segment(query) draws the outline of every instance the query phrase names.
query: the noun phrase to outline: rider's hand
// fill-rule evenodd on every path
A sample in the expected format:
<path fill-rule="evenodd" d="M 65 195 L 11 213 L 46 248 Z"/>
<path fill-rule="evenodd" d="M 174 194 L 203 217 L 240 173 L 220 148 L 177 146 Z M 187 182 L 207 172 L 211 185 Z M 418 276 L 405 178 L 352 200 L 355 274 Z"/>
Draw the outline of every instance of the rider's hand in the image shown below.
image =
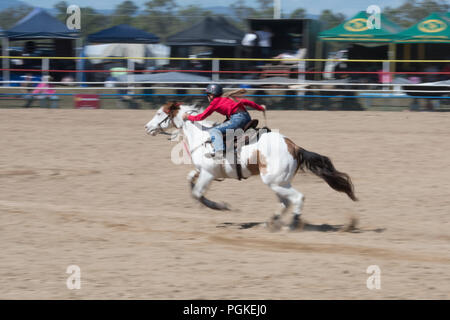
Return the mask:
<path fill-rule="evenodd" d="M 268 108 L 264 105 L 261 105 L 261 108 L 262 106 L 264 110 L 262 111 L 265 113 L 267 109 Z"/>
<path fill-rule="evenodd" d="M 189 115 L 185 113 L 184 115 L 183 113 L 183 117 L 182 117 L 184 121 L 188 119 Z"/>

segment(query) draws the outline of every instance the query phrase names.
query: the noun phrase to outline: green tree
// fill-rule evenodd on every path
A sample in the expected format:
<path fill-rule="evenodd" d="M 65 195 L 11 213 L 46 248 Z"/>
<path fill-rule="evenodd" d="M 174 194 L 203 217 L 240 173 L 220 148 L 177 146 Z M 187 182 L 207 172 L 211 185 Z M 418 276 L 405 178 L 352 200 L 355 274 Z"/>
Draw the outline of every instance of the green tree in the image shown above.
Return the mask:
<path fill-rule="evenodd" d="M 57 11 L 56 16 L 56 18 L 63 22 L 65 22 L 68 16 L 67 13 L 67 9 L 69 5 L 66 1 L 60 1 L 54 5 L 54 9 Z"/>
<path fill-rule="evenodd" d="M 273 18 L 274 12 L 273 0 L 257 0 L 258 4 L 258 9 L 254 12 L 255 17 L 260 18 Z"/>
<path fill-rule="evenodd" d="M 231 7 L 234 13 L 236 26 L 241 29 L 244 30 L 248 29 L 247 18 L 255 16 L 256 12 L 254 8 L 246 6 L 244 2 L 240 0 L 236 0 L 233 4 L 232 2 Z"/>
<path fill-rule="evenodd" d="M 81 8 L 81 32 L 82 36 L 86 36 L 90 34 L 94 33 L 103 29 L 110 23 L 110 16 L 104 15 L 99 13 L 90 7 Z"/>
<path fill-rule="evenodd" d="M 125 24 L 129 24 L 129 25 L 133 24 L 134 16 L 139 8 L 133 3 L 135 2 L 131 1 L 128 0 L 123 2 L 116 6 L 113 16 L 111 20 L 113 25 Z"/>
<path fill-rule="evenodd" d="M 306 18 L 306 13 L 307 13 L 305 9 L 303 8 L 299 8 L 295 10 L 290 14 L 290 18 L 302 19 Z"/>
<path fill-rule="evenodd" d="M 187 7 L 181 8 L 177 11 L 176 15 L 179 19 L 179 23 L 177 27 L 177 29 L 184 29 L 195 24 L 207 16 L 212 16 L 213 14 L 211 11 L 205 10 L 195 5 L 190 5 Z"/>
<path fill-rule="evenodd" d="M 178 30 L 180 23 L 175 13 L 177 6 L 175 0 L 152 0 L 145 3 L 145 9 L 143 13 L 139 15 L 136 19 L 136 27 L 140 28 L 153 33 L 160 37 L 161 39 L 165 39 L 169 35 L 173 33 Z"/>
<path fill-rule="evenodd" d="M 5 30 L 10 28 L 15 25 L 18 21 L 24 17 L 32 11 L 32 7 L 25 5 L 21 5 L 21 6 L 9 8 L 5 9 L 0 12 L 0 24 L 1 28 L 5 29 Z"/>
<path fill-rule="evenodd" d="M 425 0 L 421 1 L 415 0 L 406 0 L 403 4 L 396 8 L 386 7 L 383 11 L 389 19 L 404 27 L 409 27 L 413 25 L 433 12 L 448 12 L 450 9 L 450 5 L 447 0 Z"/>
<path fill-rule="evenodd" d="M 331 10 L 323 10 L 320 15 L 319 17 L 319 21 L 323 22 L 323 29 L 328 29 L 333 28 L 345 21 L 345 17 L 343 14 L 339 13 L 334 14 Z"/>

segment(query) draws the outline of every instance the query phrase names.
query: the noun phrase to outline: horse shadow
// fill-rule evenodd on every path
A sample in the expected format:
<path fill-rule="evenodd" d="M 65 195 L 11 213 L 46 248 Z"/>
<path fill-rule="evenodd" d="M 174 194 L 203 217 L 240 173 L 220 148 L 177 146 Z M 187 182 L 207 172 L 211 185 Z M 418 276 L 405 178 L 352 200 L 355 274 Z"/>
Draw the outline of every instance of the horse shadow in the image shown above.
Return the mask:
<path fill-rule="evenodd" d="M 343 232 L 360 233 L 371 232 L 380 233 L 385 231 L 385 228 L 365 229 L 358 228 L 358 226 L 338 224 L 340 225 L 320 224 L 314 224 L 305 222 L 303 226 L 302 231 L 311 232 Z M 264 227 L 267 222 L 248 222 L 240 223 L 228 222 L 224 222 L 216 226 L 216 228 L 230 228 L 242 230 L 251 229 L 257 227 Z"/>

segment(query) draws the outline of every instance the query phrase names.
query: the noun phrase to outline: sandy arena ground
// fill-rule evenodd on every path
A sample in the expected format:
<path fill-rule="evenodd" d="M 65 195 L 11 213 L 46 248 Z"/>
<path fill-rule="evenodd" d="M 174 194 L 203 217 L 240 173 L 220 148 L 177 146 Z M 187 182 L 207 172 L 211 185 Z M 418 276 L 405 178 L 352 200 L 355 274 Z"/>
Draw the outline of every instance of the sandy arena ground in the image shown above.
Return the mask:
<path fill-rule="evenodd" d="M 280 130 L 302 147 L 331 157 L 336 167 L 352 176 L 359 202 L 355 203 L 311 174 L 298 174 L 293 183 L 306 197 L 303 213 L 308 224 L 303 232 L 271 232 L 261 225 L 278 209 L 277 197 L 256 177 L 243 181 L 214 182 L 207 195 L 210 199 L 226 201 L 233 207 L 232 211 L 218 212 L 202 207 L 190 197 L 186 176 L 191 167 L 187 165 L 175 165 L 170 160 L 170 151 L 174 144 L 164 136 L 146 136 L 143 126 L 154 114 L 154 110 L 86 110 L 8 109 L 0 112 L 0 299 L 359 299 L 450 298 L 450 117 L 450 113 L 273 111 L 268 114 L 269 125 Z M 77 264 L 81 269 L 81 290 L 69 290 L 66 286 L 66 267 Z M 381 268 L 381 290 L 370 290 L 366 287 L 367 267 L 376 264 Z M 342 232 L 341 228 L 354 215 L 360 220 L 358 232 Z"/>

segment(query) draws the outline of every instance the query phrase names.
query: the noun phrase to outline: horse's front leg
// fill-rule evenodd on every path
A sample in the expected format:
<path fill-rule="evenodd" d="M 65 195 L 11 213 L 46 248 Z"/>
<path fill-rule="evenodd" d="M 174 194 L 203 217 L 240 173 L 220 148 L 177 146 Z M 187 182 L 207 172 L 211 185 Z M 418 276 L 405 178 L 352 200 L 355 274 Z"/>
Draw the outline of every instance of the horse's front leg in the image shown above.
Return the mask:
<path fill-rule="evenodd" d="M 202 169 L 200 172 L 191 171 L 189 175 L 192 192 L 192 196 L 196 199 L 201 203 L 209 208 L 216 210 L 229 210 L 228 206 L 224 203 L 217 203 L 206 198 L 204 195 L 210 184 L 215 177 L 210 173 Z"/>
<path fill-rule="evenodd" d="M 188 182 L 189 181 L 192 190 L 195 185 L 197 180 L 200 173 L 200 171 L 196 169 L 197 170 L 194 170 L 190 171 L 187 177 Z"/>

